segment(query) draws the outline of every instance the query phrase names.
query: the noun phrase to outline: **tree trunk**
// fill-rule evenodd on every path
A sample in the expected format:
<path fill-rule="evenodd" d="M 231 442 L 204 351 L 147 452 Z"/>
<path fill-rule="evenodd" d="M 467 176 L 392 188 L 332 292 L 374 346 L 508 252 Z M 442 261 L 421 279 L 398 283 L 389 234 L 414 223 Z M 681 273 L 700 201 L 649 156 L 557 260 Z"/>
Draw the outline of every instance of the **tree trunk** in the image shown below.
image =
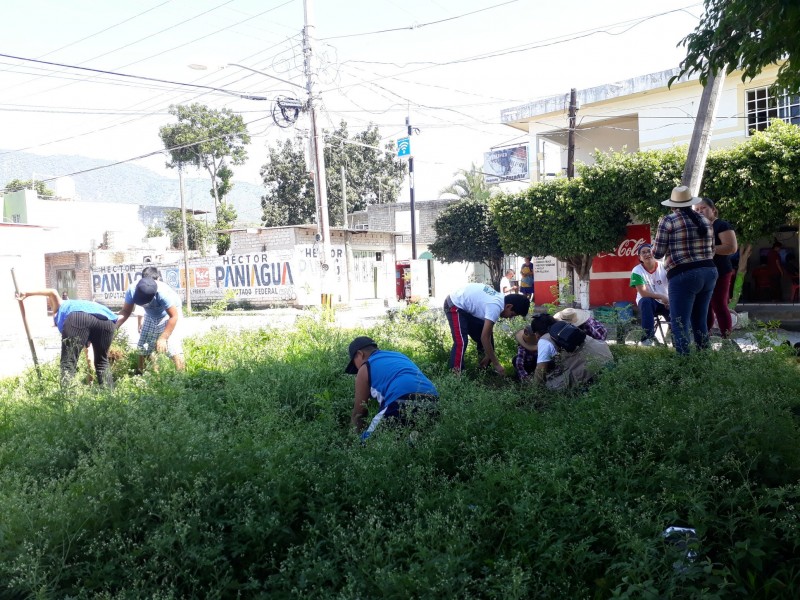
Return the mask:
<path fill-rule="evenodd" d="M 491 284 L 494 289 L 499 290 L 500 279 L 503 277 L 502 259 L 498 258 L 499 259 L 491 259 L 483 263 L 489 269 L 491 281 Z"/>
<path fill-rule="evenodd" d="M 738 302 L 742 292 L 744 278 L 747 271 L 747 266 L 752 250 L 752 244 L 745 244 L 740 251 L 740 258 L 736 275 L 735 274 L 734 287 L 732 297 L 729 303 L 729 308 L 734 310 Z"/>
<path fill-rule="evenodd" d="M 581 309 L 589 309 L 590 278 L 590 272 L 593 259 L 593 256 L 584 254 L 566 258 L 565 262 L 572 267 L 578 280 L 578 284 L 577 297 Z"/>

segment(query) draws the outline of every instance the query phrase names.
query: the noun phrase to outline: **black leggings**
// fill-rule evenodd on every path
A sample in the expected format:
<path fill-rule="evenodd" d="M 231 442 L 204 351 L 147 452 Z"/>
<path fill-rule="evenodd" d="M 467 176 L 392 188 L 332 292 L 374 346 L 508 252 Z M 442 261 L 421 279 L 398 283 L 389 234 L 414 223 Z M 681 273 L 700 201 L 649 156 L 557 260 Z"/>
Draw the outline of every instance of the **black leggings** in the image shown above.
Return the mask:
<path fill-rule="evenodd" d="M 112 383 L 111 373 L 108 360 L 108 352 L 112 342 L 116 328 L 114 322 L 83 312 L 73 312 L 68 315 L 64 323 L 62 332 L 61 367 L 61 385 L 68 385 L 75 376 L 78 361 L 81 351 L 91 342 L 94 352 L 94 360 L 98 384 L 111 387 Z"/>

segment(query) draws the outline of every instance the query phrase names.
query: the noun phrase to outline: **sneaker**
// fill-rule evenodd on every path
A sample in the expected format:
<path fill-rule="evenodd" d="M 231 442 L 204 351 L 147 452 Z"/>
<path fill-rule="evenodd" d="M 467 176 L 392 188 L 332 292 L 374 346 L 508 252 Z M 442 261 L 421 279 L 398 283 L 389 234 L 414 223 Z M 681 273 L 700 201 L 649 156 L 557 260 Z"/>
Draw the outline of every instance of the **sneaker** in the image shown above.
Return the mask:
<path fill-rule="evenodd" d="M 641 341 L 639 345 L 649 347 L 654 345 L 654 342 L 652 338 L 648 338 L 646 339 Z"/>

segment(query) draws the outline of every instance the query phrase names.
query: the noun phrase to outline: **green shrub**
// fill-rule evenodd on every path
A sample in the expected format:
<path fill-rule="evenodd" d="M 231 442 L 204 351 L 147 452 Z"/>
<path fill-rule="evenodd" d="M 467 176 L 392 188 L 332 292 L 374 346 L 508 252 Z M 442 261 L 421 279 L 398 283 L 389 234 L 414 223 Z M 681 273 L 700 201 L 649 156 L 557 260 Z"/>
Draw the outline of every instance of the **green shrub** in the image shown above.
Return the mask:
<path fill-rule="evenodd" d="M 797 364 L 776 353 L 704 353 L 683 358 L 666 349 L 613 348 L 617 363 L 585 395 L 569 396 L 520 386 L 475 369 L 457 377 L 446 370 L 451 339 L 441 310 L 414 310 L 362 331 L 342 331 L 329 322 L 301 319 L 294 331 L 264 330 L 235 334 L 219 328 L 200 340 L 186 340 L 187 373 L 166 369 L 140 377 L 120 376 L 113 392 L 81 385 L 67 393 L 58 389 L 57 366 L 45 365 L 41 383 L 32 374 L 0 382 L 0 597 L 134 598 L 233 597 L 308 598 L 574 598 L 578 597 L 793 598 L 800 592 L 800 523 L 795 508 L 800 497 L 800 381 Z M 354 379 L 343 373 L 349 340 L 361 333 L 372 335 L 382 347 L 407 352 L 431 375 L 441 394 L 441 416 L 416 438 L 380 430 L 363 446 L 349 429 Z M 668 525 L 694 527 L 699 540 L 694 561 L 661 535 Z M 509 367 L 519 322 L 497 327 L 496 342 L 501 360 Z"/>

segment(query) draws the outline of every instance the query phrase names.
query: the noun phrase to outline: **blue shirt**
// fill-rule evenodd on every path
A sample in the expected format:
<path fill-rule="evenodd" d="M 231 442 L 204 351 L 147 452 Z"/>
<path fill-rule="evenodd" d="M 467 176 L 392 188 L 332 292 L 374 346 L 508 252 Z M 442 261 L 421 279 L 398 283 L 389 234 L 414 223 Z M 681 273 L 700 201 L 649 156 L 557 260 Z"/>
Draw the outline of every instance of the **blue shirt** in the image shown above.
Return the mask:
<path fill-rule="evenodd" d="M 157 279 L 157 290 L 155 295 L 149 303 L 142 305 L 144 309 L 146 316 L 159 321 L 167 315 L 167 309 L 177 307 L 179 314 L 181 310 L 181 302 L 179 294 L 167 284 Z M 133 296 L 138 282 L 132 284 L 125 293 L 124 302 L 127 304 L 133 304 Z"/>
<path fill-rule="evenodd" d="M 394 402 L 410 394 L 426 394 L 438 396 L 438 392 L 432 383 L 408 357 L 398 352 L 383 350 L 377 350 L 367 358 L 366 362 L 370 376 L 370 390 L 372 397 L 376 398 L 382 410 Z"/>
<path fill-rule="evenodd" d="M 63 331 L 64 323 L 68 315 L 74 312 L 81 312 L 90 314 L 102 320 L 109 320 L 113 322 L 117 321 L 119 317 L 107 307 L 101 304 L 92 301 L 84 300 L 67 300 L 61 302 L 60 306 L 54 317 L 55 324 L 61 334 Z"/>

